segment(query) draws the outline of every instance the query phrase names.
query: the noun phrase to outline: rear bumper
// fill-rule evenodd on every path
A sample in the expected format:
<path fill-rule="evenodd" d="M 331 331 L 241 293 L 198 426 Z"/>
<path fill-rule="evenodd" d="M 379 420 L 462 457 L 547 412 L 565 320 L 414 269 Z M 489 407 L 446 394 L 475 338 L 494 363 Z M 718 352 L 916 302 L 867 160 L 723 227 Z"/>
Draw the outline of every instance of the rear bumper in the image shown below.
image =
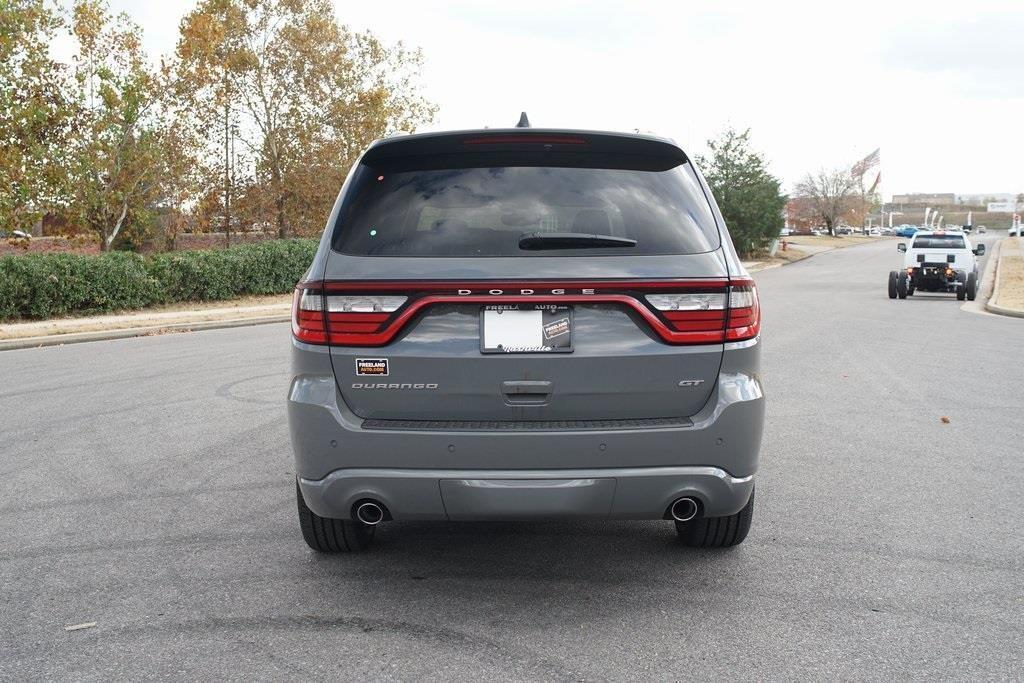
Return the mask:
<path fill-rule="evenodd" d="M 356 502 L 369 499 L 383 504 L 394 520 L 510 520 L 576 518 L 613 519 L 663 519 L 673 501 L 686 495 L 700 501 L 703 515 L 726 516 L 738 511 L 748 502 L 753 485 L 753 475 L 738 479 L 715 467 L 677 467 L 673 468 L 630 468 L 579 470 L 442 470 L 352 469 L 338 470 L 319 480 L 299 479 L 300 489 L 308 507 L 322 517 L 350 519 Z"/>
<path fill-rule="evenodd" d="M 764 420 L 764 397 L 759 373 L 759 340 L 727 345 L 716 384 L 706 405 L 698 413 L 676 422 L 611 427 L 601 424 L 585 429 L 550 427 L 507 430 L 426 428 L 381 428 L 352 413 L 340 395 L 325 348 L 295 344 L 288 411 L 296 474 L 308 506 L 320 516 L 348 518 L 355 501 L 369 497 L 385 504 L 394 519 L 503 519 L 577 517 L 661 519 L 672 500 L 688 494 L 700 500 L 707 516 L 729 515 L 741 509 L 748 499 L 756 471 Z"/>

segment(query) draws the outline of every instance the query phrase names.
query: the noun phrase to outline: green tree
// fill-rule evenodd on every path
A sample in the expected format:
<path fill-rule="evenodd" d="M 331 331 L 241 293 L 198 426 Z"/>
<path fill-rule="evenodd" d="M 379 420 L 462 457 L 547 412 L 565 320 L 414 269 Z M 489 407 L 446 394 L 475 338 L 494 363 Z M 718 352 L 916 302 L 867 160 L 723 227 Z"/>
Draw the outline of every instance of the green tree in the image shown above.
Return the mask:
<path fill-rule="evenodd" d="M 124 15 L 111 16 L 103 0 L 77 0 L 73 6 L 71 28 L 78 50 L 74 57 L 75 97 L 79 105 L 72 148 L 73 159 L 70 170 L 74 183 L 74 215 L 79 222 L 99 235 L 102 249 L 108 251 L 123 231 L 139 233 L 150 223 L 149 202 L 155 184 L 159 153 L 157 117 L 158 82 L 141 47 L 141 30 Z"/>
<path fill-rule="evenodd" d="M 330 0 L 203 0 L 182 22 L 178 50 L 180 90 L 192 98 L 194 116 L 203 121 L 209 146 L 208 169 L 226 157 L 225 142 L 236 136 L 243 150 L 245 191 L 234 190 L 230 175 L 224 183 L 223 201 L 226 209 L 231 194 L 244 194 L 243 206 L 268 213 L 279 236 L 319 230 L 346 172 L 360 151 L 372 140 L 396 132 L 410 132 L 433 117 L 435 108 L 420 96 L 417 83 L 422 60 L 420 53 L 397 46 L 386 46 L 369 34 L 352 32 L 337 23 Z"/>
<path fill-rule="evenodd" d="M 744 255 L 755 253 L 766 248 L 778 235 L 783 225 L 783 211 L 788 198 L 780 192 L 780 181 L 768 172 L 764 157 L 750 148 L 750 129 L 741 132 L 729 127 L 716 138 L 708 141 L 710 155 L 699 158 L 699 162 L 724 217 L 737 250 Z"/>
<path fill-rule="evenodd" d="M 47 7 L 43 0 L 0 0 L 0 228 L 17 228 L 27 230 L 51 207 L 61 203 L 66 186 L 63 162 L 73 111 L 62 91 L 66 77 L 66 68 L 49 58 L 49 45 L 62 25 L 61 17 Z"/>

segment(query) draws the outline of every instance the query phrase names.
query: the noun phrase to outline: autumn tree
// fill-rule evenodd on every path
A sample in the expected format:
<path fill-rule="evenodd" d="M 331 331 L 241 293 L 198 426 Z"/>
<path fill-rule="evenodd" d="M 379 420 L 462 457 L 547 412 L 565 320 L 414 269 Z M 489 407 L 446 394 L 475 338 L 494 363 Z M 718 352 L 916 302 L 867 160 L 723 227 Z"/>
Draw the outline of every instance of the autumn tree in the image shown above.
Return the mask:
<path fill-rule="evenodd" d="M 406 50 L 402 45 L 386 46 L 369 33 L 354 33 L 337 23 L 330 0 L 203 0 L 183 19 L 177 51 L 180 88 L 192 98 L 194 116 L 203 121 L 209 146 L 208 166 L 215 167 L 229 138 L 226 127 L 241 143 L 246 188 L 232 190 L 233 183 L 225 181 L 224 204 L 232 193 L 244 195 L 248 209 L 261 207 L 270 214 L 279 237 L 318 231 L 351 163 L 371 140 L 398 132 L 410 132 L 433 117 L 435 108 L 420 96 L 417 82 L 422 59 L 420 52 Z"/>
<path fill-rule="evenodd" d="M 741 132 L 729 127 L 718 138 L 707 141 L 711 154 L 698 160 L 716 199 L 737 249 L 744 254 L 750 254 L 765 248 L 778 236 L 783 224 L 783 212 L 787 199 L 780 191 L 780 181 L 768 172 L 764 157 L 750 148 L 750 129 Z"/>
<path fill-rule="evenodd" d="M 74 186 L 74 206 L 76 219 L 100 236 L 102 249 L 108 250 L 127 226 L 137 229 L 147 226 L 162 153 L 159 113 L 161 90 L 158 75 L 149 67 L 141 42 L 141 30 L 124 15 L 111 16 L 103 0 L 76 0 L 72 10 L 71 30 L 78 48 L 74 58 L 74 96 L 78 104 L 70 170 Z"/>
<path fill-rule="evenodd" d="M 858 181 L 847 167 L 835 169 L 822 169 L 814 173 L 809 173 L 795 187 L 796 197 L 803 199 L 828 230 L 830 235 L 835 235 L 835 229 L 843 217 L 856 210 L 861 200 Z"/>
<path fill-rule="evenodd" d="M 48 48 L 62 24 L 61 18 L 41 0 L 0 0 L 0 228 L 30 230 L 47 209 L 60 203 L 66 186 L 63 162 L 73 111 L 62 91 L 67 69 L 50 58 Z"/>

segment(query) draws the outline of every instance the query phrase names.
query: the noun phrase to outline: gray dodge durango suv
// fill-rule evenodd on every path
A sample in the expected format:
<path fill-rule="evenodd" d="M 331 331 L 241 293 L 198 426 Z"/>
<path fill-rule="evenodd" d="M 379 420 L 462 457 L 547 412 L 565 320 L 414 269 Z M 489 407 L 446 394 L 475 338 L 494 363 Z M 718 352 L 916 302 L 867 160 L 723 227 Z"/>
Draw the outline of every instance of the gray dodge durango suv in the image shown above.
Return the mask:
<path fill-rule="evenodd" d="M 296 466 L 298 512 L 303 537 L 312 548 L 325 552 L 360 550 L 370 543 L 377 524 L 390 520 L 511 520 L 577 518 L 674 521 L 684 544 L 707 547 L 735 546 L 745 538 L 752 521 L 755 475 L 764 419 L 764 401 L 759 369 L 759 305 L 755 287 L 736 255 L 721 214 L 701 174 L 676 143 L 652 136 L 569 130 L 513 128 L 412 135 L 378 140 L 356 162 L 336 201 L 314 261 L 295 291 L 292 324 L 292 372 L 287 408 Z"/>

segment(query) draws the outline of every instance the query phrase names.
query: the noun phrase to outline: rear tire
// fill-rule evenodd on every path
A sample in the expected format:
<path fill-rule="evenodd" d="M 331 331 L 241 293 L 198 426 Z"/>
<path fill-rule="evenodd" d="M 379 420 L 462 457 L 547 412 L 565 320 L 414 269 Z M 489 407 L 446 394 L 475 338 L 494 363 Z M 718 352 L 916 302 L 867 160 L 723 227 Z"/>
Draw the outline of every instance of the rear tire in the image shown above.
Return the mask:
<path fill-rule="evenodd" d="M 300 526 L 303 537 L 308 546 L 317 552 L 328 553 L 356 552 L 367 549 L 372 543 L 375 527 L 366 525 L 354 520 L 345 520 L 321 517 L 308 508 L 304 500 L 300 489 L 296 481 L 296 493 Z"/>
<path fill-rule="evenodd" d="M 967 297 L 967 276 L 961 272 L 956 274 L 956 281 L 958 285 L 956 289 L 956 296 L 958 301 L 964 301 Z"/>
<path fill-rule="evenodd" d="M 977 294 L 977 275 L 974 271 L 968 274 L 966 285 L 966 296 L 969 301 L 974 301 Z"/>
<path fill-rule="evenodd" d="M 683 544 L 690 547 L 709 548 L 718 548 L 731 547 L 742 543 L 748 534 L 752 522 L 754 503 L 754 490 L 752 490 L 750 498 L 744 508 L 735 514 L 723 517 L 698 518 L 687 522 L 675 522 L 677 532 Z"/>
<path fill-rule="evenodd" d="M 897 295 L 899 299 L 906 299 L 908 294 L 909 282 L 909 275 L 904 271 L 900 271 L 897 278 L 896 287 Z"/>
<path fill-rule="evenodd" d="M 896 287 L 898 275 L 897 271 L 890 271 L 888 281 L 888 295 L 890 299 L 895 299 L 897 296 L 897 289 Z"/>

